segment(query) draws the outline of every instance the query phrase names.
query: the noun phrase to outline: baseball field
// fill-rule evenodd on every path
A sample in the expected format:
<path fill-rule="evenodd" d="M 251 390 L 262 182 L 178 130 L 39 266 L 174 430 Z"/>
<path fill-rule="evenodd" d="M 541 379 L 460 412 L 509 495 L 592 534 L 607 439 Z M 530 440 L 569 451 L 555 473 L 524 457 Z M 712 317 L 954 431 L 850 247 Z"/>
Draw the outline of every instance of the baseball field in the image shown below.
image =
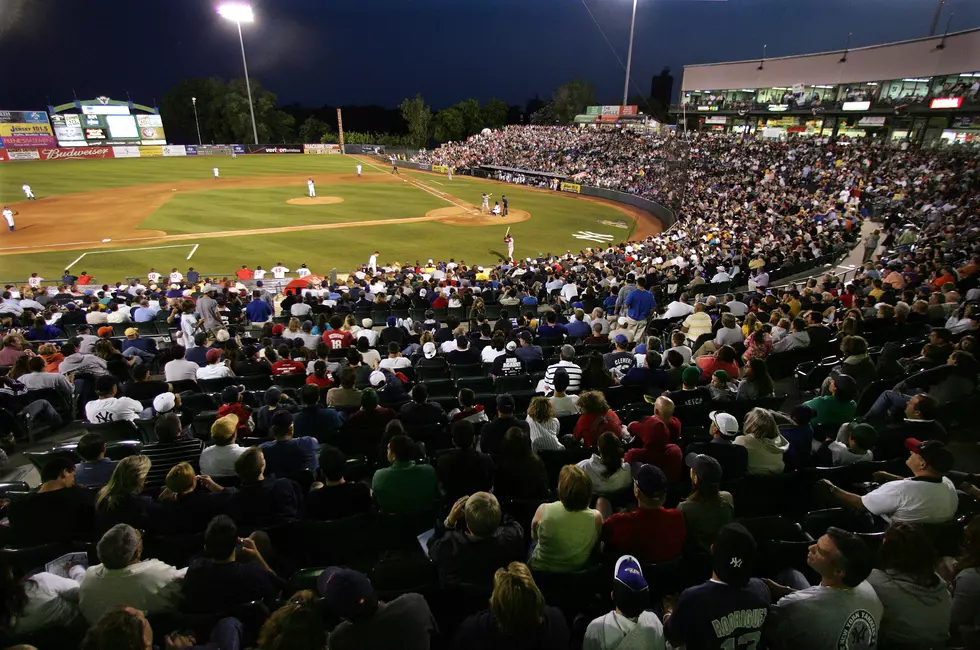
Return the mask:
<path fill-rule="evenodd" d="M 495 264 L 508 225 L 515 240 L 515 257 L 570 251 L 658 232 L 661 226 L 653 216 L 628 206 L 575 195 L 528 188 L 456 175 L 452 181 L 440 174 L 401 170 L 401 176 L 391 175 L 389 166 L 367 157 L 340 155 L 242 155 L 231 157 L 198 157 L 6 162 L 0 168 L 0 201 L 16 212 L 16 232 L 0 229 L 0 281 L 24 281 L 33 271 L 55 282 L 69 266 L 75 275 L 85 271 L 104 283 L 145 275 L 152 266 L 163 273 L 192 266 L 203 274 L 231 274 L 243 264 L 270 268 L 280 261 L 293 270 L 304 262 L 316 274 L 345 273 L 365 263 L 373 250 L 380 250 L 379 262 L 461 258 L 470 264 Z M 490 206 L 505 193 L 510 209 L 507 218 L 480 214 L 481 193 L 492 193 Z M 30 184 L 38 200 L 26 201 L 20 186 Z M 308 198 L 307 178 L 315 180 L 317 199 Z M 211 177 L 214 166 L 220 169 L 220 179 Z M 356 164 L 362 164 L 362 177 L 356 175 Z"/>

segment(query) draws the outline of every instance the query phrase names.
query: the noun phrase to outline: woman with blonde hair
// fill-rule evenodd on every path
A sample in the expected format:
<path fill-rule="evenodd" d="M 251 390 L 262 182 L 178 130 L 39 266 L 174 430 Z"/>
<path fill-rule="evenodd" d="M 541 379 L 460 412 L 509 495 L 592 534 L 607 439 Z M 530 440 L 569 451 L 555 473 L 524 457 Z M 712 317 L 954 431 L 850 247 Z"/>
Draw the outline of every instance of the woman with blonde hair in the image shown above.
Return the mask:
<path fill-rule="evenodd" d="M 191 534 L 204 530 L 213 517 L 219 513 L 226 495 L 216 495 L 224 489 L 207 476 L 198 476 L 191 464 L 185 461 L 172 466 L 165 479 L 165 486 L 159 495 L 159 501 L 164 502 L 169 515 L 170 526 L 167 530 L 168 534 Z M 197 490 L 199 485 L 207 490 Z"/>
<path fill-rule="evenodd" d="M 531 535 L 536 544 L 530 554 L 529 565 L 537 571 L 570 572 L 581 570 L 589 561 L 593 550 L 598 542 L 602 524 L 601 513 L 589 507 L 592 496 L 592 481 L 582 469 L 574 465 L 566 465 L 560 471 L 558 485 L 559 501 L 540 505 L 534 515 L 531 525 Z"/>
<path fill-rule="evenodd" d="M 746 448 L 748 459 L 747 474 L 778 474 L 784 471 L 784 464 L 783 455 L 789 448 L 789 442 L 780 432 L 777 422 L 769 410 L 757 407 L 752 409 L 746 416 L 743 429 L 744 434 L 735 438 L 734 444 L 742 446 Z"/>
<path fill-rule="evenodd" d="M 95 502 L 96 516 L 99 530 L 104 531 L 119 523 L 125 523 L 139 530 L 147 531 L 160 526 L 161 520 L 162 506 L 154 501 L 150 496 L 142 494 L 151 465 L 150 457 L 138 455 L 125 458 L 118 462 L 108 482 L 98 492 Z"/>
<path fill-rule="evenodd" d="M 282 333 L 282 338 L 291 339 L 300 337 L 303 334 L 299 318 L 293 317 L 288 321 L 286 330 Z"/>
<path fill-rule="evenodd" d="M 750 335 L 761 327 L 761 323 L 759 322 L 758 317 L 754 312 L 749 312 L 745 317 L 742 328 L 743 339 L 747 339 Z"/>
<path fill-rule="evenodd" d="M 537 396 L 532 399 L 528 408 L 526 421 L 529 425 L 532 450 L 536 453 L 542 450 L 565 450 L 558 438 L 560 426 L 555 414 L 554 407 L 549 399 L 545 397 Z"/>
<path fill-rule="evenodd" d="M 569 643 L 569 630 L 561 610 L 547 605 L 528 566 L 519 562 L 512 562 L 505 568 L 498 569 L 494 575 L 493 588 L 488 610 L 470 616 L 461 623 L 450 647 L 454 650 L 489 650 L 517 648 L 538 648 L 552 650 L 567 648 Z"/>

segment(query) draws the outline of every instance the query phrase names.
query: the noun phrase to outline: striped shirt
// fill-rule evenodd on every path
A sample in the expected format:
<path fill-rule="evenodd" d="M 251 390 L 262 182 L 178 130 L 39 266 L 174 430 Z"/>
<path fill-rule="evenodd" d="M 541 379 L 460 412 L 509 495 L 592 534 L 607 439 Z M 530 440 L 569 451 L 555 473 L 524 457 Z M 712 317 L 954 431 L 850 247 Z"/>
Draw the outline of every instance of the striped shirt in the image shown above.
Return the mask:
<path fill-rule="evenodd" d="M 182 462 L 189 462 L 193 467 L 196 474 L 200 473 L 200 456 L 204 446 L 203 440 L 183 437 L 172 443 L 153 443 L 143 446 L 141 454 L 150 458 L 152 464 L 147 476 L 145 487 L 149 488 L 163 486 L 166 477 L 171 468 Z"/>
<path fill-rule="evenodd" d="M 564 369 L 569 378 L 569 383 L 567 391 L 575 392 L 581 390 L 582 369 L 572 361 L 561 360 L 556 364 L 552 365 L 547 368 L 544 380 L 544 385 L 547 391 L 553 390 L 555 372 L 559 369 Z"/>

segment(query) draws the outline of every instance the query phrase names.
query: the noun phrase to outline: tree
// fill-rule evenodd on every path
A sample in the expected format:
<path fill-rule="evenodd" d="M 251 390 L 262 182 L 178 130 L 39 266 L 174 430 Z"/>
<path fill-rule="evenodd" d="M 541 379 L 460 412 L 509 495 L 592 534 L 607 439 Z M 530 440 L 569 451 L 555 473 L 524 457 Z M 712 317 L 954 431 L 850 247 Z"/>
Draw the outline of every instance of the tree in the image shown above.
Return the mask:
<path fill-rule="evenodd" d="M 300 141 L 304 143 L 314 143 L 321 142 L 322 138 L 329 128 L 327 123 L 313 116 L 309 116 L 302 124 L 299 128 L 298 135 Z"/>
<path fill-rule="evenodd" d="M 558 87 L 555 91 L 552 100 L 552 112 L 558 123 L 569 124 L 573 122 L 575 116 L 584 112 L 586 107 L 595 104 L 595 98 L 594 87 L 589 83 L 582 80 L 575 80 Z"/>
<path fill-rule="evenodd" d="M 184 79 L 166 93 L 162 99 L 160 107 L 168 138 L 172 142 L 196 143 L 198 140 L 192 98 L 196 98 L 200 125 L 201 140 L 206 143 L 215 141 L 214 128 L 207 108 L 224 93 L 225 82 L 218 77 Z"/>
<path fill-rule="evenodd" d="M 432 115 L 431 109 L 425 102 L 420 93 L 411 99 L 405 98 L 400 106 L 402 116 L 408 125 L 410 140 L 415 148 L 424 148 L 428 143 L 431 129 Z"/>
<path fill-rule="evenodd" d="M 482 125 L 486 128 L 497 129 L 501 128 L 507 124 L 508 120 L 509 107 L 506 103 L 499 99 L 493 98 L 482 108 L 481 115 Z"/>

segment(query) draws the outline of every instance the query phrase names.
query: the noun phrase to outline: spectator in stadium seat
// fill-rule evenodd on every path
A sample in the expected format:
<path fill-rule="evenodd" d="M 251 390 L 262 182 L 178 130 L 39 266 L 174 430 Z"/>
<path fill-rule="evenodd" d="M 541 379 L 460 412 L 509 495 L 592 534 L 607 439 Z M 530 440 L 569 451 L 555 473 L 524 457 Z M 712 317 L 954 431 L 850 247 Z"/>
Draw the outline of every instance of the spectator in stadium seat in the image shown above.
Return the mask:
<path fill-rule="evenodd" d="M 327 393 L 327 405 L 337 407 L 356 407 L 361 405 L 361 392 L 355 388 L 356 382 L 356 370 L 353 368 L 344 368 L 340 373 L 340 386 L 329 389 Z"/>
<path fill-rule="evenodd" d="M 514 353 L 526 364 L 529 362 L 537 362 L 543 360 L 543 353 L 541 347 L 533 343 L 533 334 L 529 331 L 523 331 L 519 338 L 520 345 Z"/>
<path fill-rule="evenodd" d="M 178 569 L 155 559 L 140 560 L 142 552 L 142 539 L 134 528 L 125 524 L 118 524 L 107 531 L 97 543 L 98 557 L 101 563 L 87 569 L 79 590 L 79 607 L 86 620 L 92 624 L 105 613 L 121 607 L 131 607 L 152 616 L 176 611 L 180 602 L 181 584 L 187 569 Z"/>
<path fill-rule="evenodd" d="M 815 425 L 826 425 L 830 427 L 837 427 L 852 420 L 856 413 L 856 402 L 857 392 L 856 383 L 853 378 L 843 374 L 838 374 L 830 379 L 828 395 L 819 396 L 804 403 L 815 411 L 815 416 L 811 423 Z"/>
<path fill-rule="evenodd" d="M 501 650 L 520 647 L 556 649 L 569 647 L 569 631 L 564 617 L 559 609 L 547 606 L 528 566 L 518 562 L 514 562 L 505 568 L 498 569 L 494 576 L 493 589 L 488 610 L 472 615 L 461 624 L 451 645 L 452 650 Z"/>
<path fill-rule="evenodd" d="M 789 448 L 789 442 L 781 434 L 775 419 L 767 409 L 759 408 L 753 408 L 746 416 L 742 435 L 735 438 L 734 444 L 746 448 L 748 462 L 747 473 L 751 475 L 758 474 L 781 474 L 785 468 L 783 455 Z"/>
<path fill-rule="evenodd" d="M 702 405 L 711 401 L 711 393 L 707 386 L 699 385 L 701 381 L 702 373 L 698 367 L 692 366 L 687 366 L 682 373 L 682 385 L 680 390 L 668 392 L 666 396 L 677 406 L 691 405 L 692 406 Z"/>
<path fill-rule="evenodd" d="M 494 455 L 500 453 L 504 437 L 510 428 L 518 427 L 530 438 L 530 426 L 526 421 L 518 419 L 514 415 L 516 404 L 513 397 L 509 394 L 497 395 L 496 401 L 497 409 L 497 417 L 482 427 L 480 439 L 480 450 L 484 453 Z"/>
<path fill-rule="evenodd" d="M 272 418 L 276 411 L 283 410 L 293 412 L 297 409 L 295 403 L 282 389 L 274 385 L 265 391 L 263 398 L 264 405 L 252 412 L 253 431 L 256 436 L 263 437 L 268 436 L 272 422 Z"/>
<path fill-rule="evenodd" d="M 236 606 L 256 600 L 270 600 L 276 597 L 286 583 L 276 575 L 263 556 L 253 537 L 239 538 L 235 522 L 225 515 L 218 515 L 208 524 L 205 534 L 205 556 L 194 559 L 187 568 L 182 585 L 183 602 L 181 610 L 201 614 L 216 614 L 230 611 Z"/>
<path fill-rule="evenodd" d="M 237 436 L 242 427 L 237 414 L 233 412 L 221 415 L 219 411 L 219 416 L 212 425 L 210 430 L 211 440 L 214 444 L 205 448 L 200 455 L 200 468 L 202 473 L 209 476 L 228 477 L 235 475 L 235 461 L 246 449 L 237 444 Z M 247 423 L 244 431 L 247 433 Z"/>
<path fill-rule="evenodd" d="M 528 434 L 518 427 L 512 427 L 506 431 L 500 451 L 495 460 L 494 493 L 500 501 L 506 503 L 513 500 L 544 500 L 550 496 L 549 477 L 544 464 L 540 457 L 532 451 Z"/>
<path fill-rule="evenodd" d="M 31 356 L 27 361 L 27 373 L 16 378 L 24 387 L 26 391 L 52 389 L 67 399 L 71 398 L 73 391 L 73 386 L 62 374 L 46 372 L 45 367 L 45 360 L 39 356 Z"/>
<path fill-rule="evenodd" d="M 505 338 L 499 334 L 495 334 L 488 345 L 484 346 L 481 352 L 481 363 L 493 363 L 497 357 L 505 354 Z"/>
<path fill-rule="evenodd" d="M 666 637 L 673 647 L 704 648 L 723 648 L 740 638 L 758 639 L 766 621 L 770 597 L 766 585 L 757 578 L 753 578 L 758 562 L 758 550 L 755 539 L 745 527 L 737 523 L 730 523 L 720 529 L 711 546 L 711 579 L 682 592 L 673 609 L 666 607 L 664 614 L 664 626 Z M 711 624 L 737 619 L 739 624 Z"/>
<path fill-rule="evenodd" d="M 198 471 L 200 463 L 200 457 L 204 447 L 204 442 L 198 438 L 182 435 L 182 428 L 179 416 L 175 413 L 167 413 L 158 417 L 154 425 L 154 431 L 158 442 L 144 444 L 140 453 L 151 460 L 151 467 L 146 478 L 145 487 L 158 488 L 163 485 L 165 478 L 171 467 L 181 462 L 189 462 Z"/>
<path fill-rule="evenodd" d="M 568 337 L 573 338 L 585 339 L 590 335 L 591 329 L 585 319 L 585 312 L 581 309 L 574 309 L 573 316 L 566 327 L 566 333 Z"/>
<path fill-rule="evenodd" d="M 76 470 L 74 462 L 66 457 L 54 457 L 44 464 L 40 473 L 41 484 L 36 491 L 10 503 L 7 512 L 11 531 L 16 542 L 24 546 L 88 539 L 92 532 L 95 493 L 76 485 Z"/>
<path fill-rule="evenodd" d="M 667 478 L 658 466 L 647 464 L 633 465 L 634 491 L 638 506 L 637 510 L 612 515 L 602 524 L 601 537 L 603 554 L 607 557 L 617 557 L 628 554 L 637 557 L 642 563 L 653 563 L 671 560 L 680 555 L 687 534 L 684 516 L 676 510 L 663 508 L 667 493 Z"/>
<path fill-rule="evenodd" d="M 579 395 L 566 395 L 570 380 L 568 373 L 563 370 L 559 370 L 554 374 L 553 385 L 554 393 L 548 398 L 554 407 L 555 417 L 560 417 L 579 413 L 578 406 Z"/>
<path fill-rule="evenodd" d="M 373 459 L 383 460 L 385 451 L 378 446 L 382 441 L 382 433 L 390 423 L 397 415 L 392 409 L 379 405 L 379 399 L 377 393 L 372 389 L 365 389 L 360 395 L 359 409 L 351 414 L 343 430 L 350 436 L 352 448 L 349 452 L 366 455 Z"/>
<path fill-rule="evenodd" d="M 196 375 L 196 379 L 213 379 L 229 377 L 234 377 L 235 374 L 230 366 L 230 362 L 222 360 L 222 352 L 220 349 L 212 348 L 207 350 L 206 357 L 206 366 L 197 368 Z"/>
<path fill-rule="evenodd" d="M 505 345 L 504 353 L 495 357 L 493 361 L 490 375 L 493 380 L 499 377 L 508 377 L 521 375 L 525 374 L 526 370 L 525 365 L 522 359 L 515 354 L 518 347 L 516 341 L 508 341 Z"/>
<path fill-rule="evenodd" d="M 684 473 L 684 456 L 679 446 L 670 442 L 670 431 L 668 427 L 660 426 L 652 426 L 644 432 L 648 435 L 642 447 L 629 450 L 625 457 L 627 463 L 631 465 L 647 463 L 655 465 L 661 469 L 671 484 L 682 480 Z"/>
<path fill-rule="evenodd" d="M 614 569 L 611 595 L 615 608 L 610 612 L 593 620 L 585 631 L 582 650 L 605 650 L 613 648 L 647 648 L 661 650 L 665 647 L 663 626 L 657 614 L 650 610 L 651 603 L 649 585 L 643 575 L 639 561 L 632 556 L 624 555 L 617 560 Z"/>
<path fill-rule="evenodd" d="M 633 422 L 627 428 L 629 434 L 639 439 L 645 445 L 654 440 L 655 436 L 655 430 L 662 429 L 666 432 L 666 436 L 656 436 L 660 438 L 666 437 L 667 442 L 676 442 L 680 440 L 681 434 L 681 423 L 673 414 L 675 406 L 672 400 L 664 395 L 656 399 L 654 405 L 654 414 L 639 421 Z"/>
<path fill-rule="evenodd" d="M 665 387 L 668 391 L 673 390 L 677 390 L 681 387 L 682 383 L 683 372 L 687 366 L 685 366 L 682 354 L 676 349 L 670 349 L 664 355 L 664 360 L 666 364 L 666 385 Z"/>
<path fill-rule="evenodd" d="M 158 395 L 171 391 L 171 387 L 166 381 L 154 380 L 150 379 L 150 370 L 147 364 L 139 364 L 133 368 L 133 381 L 128 383 L 124 384 L 122 389 L 124 396 L 138 401 L 145 400 L 151 400 Z"/>
<path fill-rule="evenodd" d="M 457 401 L 459 407 L 451 410 L 448 414 L 451 423 L 462 421 L 468 421 L 473 423 L 490 421 L 486 414 L 484 405 L 476 403 L 476 396 L 474 390 L 467 388 L 463 388 L 458 392 Z"/>
<path fill-rule="evenodd" d="M 75 452 L 82 458 L 82 462 L 76 465 L 75 474 L 75 482 L 82 487 L 92 487 L 99 488 L 107 483 L 113 472 L 117 462 L 109 459 L 105 458 L 106 444 L 104 437 L 100 434 L 95 432 L 90 432 L 83 435 L 79 440 Z"/>
<path fill-rule="evenodd" d="M 684 517 L 688 539 L 699 551 L 709 553 L 719 531 L 734 519 L 734 504 L 732 494 L 726 491 L 721 491 L 719 487 L 723 477 L 722 467 L 716 459 L 705 454 L 688 453 L 684 462 L 689 467 L 692 486 L 692 493 L 676 507 Z"/>
<path fill-rule="evenodd" d="M 196 381 L 197 377 L 197 372 L 200 367 L 197 363 L 184 359 L 186 350 L 183 346 L 177 345 L 170 348 L 172 360 L 166 363 L 164 367 L 165 378 L 167 382 L 172 382 L 186 380 Z M 60 372 L 65 372 L 63 367 Z"/>
<path fill-rule="evenodd" d="M 913 438 L 923 441 L 930 440 L 947 441 L 948 435 L 944 427 L 936 419 L 939 412 L 939 402 L 926 394 L 918 394 L 911 398 L 905 408 L 904 418 L 900 421 L 877 428 L 878 438 L 875 448 L 878 456 L 883 459 L 889 459 L 901 457 L 906 453 L 904 443 L 906 439 Z"/>
<path fill-rule="evenodd" d="M 294 432 L 297 437 L 312 437 L 321 442 L 325 442 L 342 428 L 345 422 L 345 416 L 333 408 L 320 406 L 320 390 L 316 385 L 306 384 L 301 388 L 299 396 L 303 407 L 295 414 L 294 423 Z"/>
<path fill-rule="evenodd" d="M 784 571 L 781 579 L 786 585 L 765 579 L 773 600 L 763 632 L 763 638 L 772 650 L 822 650 L 843 643 L 850 645 L 858 643 L 875 648 L 879 638 L 883 607 L 867 579 L 873 567 L 873 555 L 863 539 L 852 533 L 832 527 L 810 547 L 806 564 L 822 578 L 819 585 L 812 587 L 798 570 Z"/>
<path fill-rule="evenodd" d="M 166 533 L 170 535 L 192 534 L 202 532 L 214 516 L 218 514 L 233 490 L 226 490 L 215 482 L 208 476 L 197 476 L 193 467 L 189 463 L 183 462 L 172 467 L 168 473 L 159 497 L 160 501 L 163 505 L 163 514 L 167 522 Z"/>
<path fill-rule="evenodd" d="M 541 338 L 555 339 L 562 340 L 565 336 L 567 332 L 566 326 L 558 322 L 558 313 L 554 311 L 550 311 L 546 314 L 545 323 L 539 324 L 538 331 L 538 336 Z"/>
<path fill-rule="evenodd" d="M 881 647 L 905 647 L 938 648 L 945 647 L 949 636 L 952 605 L 948 585 L 936 572 L 937 557 L 931 537 L 923 527 L 910 524 L 894 523 L 886 531 L 877 558 L 876 566 L 867 579 L 881 602 L 883 607 L 879 641 Z"/>
<path fill-rule="evenodd" d="M 774 396 L 774 383 L 768 371 L 768 367 L 764 359 L 756 358 L 750 358 L 744 367 L 742 380 L 739 384 L 736 396 L 736 401 L 756 400 Z"/>
<path fill-rule="evenodd" d="M 395 514 L 411 514 L 428 512 L 434 509 L 439 495 L 438 481 L 435 469 L 429 465 L 416 463 L 418 452 L 417 446 L 412 439 L 405 435 L 395 435 L 389 440 L 387 448 L 387 458 L 391 466 L 376 471 L 372 480 L 372 492 L 375 501 L 383 512 Z"/>
<path fill-rule="evenodd" d="M 559 501 L 540 505 L 532 518 L 531 537 L 536 542 L 530 554 L 529 566 L 536 571 L 561 572 L 571 572 L 581 570 L 590 560 L 592 552 L 599 540 L 599 533 L 602 527 L 602 518 L 599 512 L 589 507 L 592 495 L 592 484 L 587 474 L 579 467 L 567 464 L 560 471 L 558 485 Z"/>
<path fill-rule="evenodd" d="M 448 353 L 446 357 L 449 365 L 471 365 L 481 363 L 480 353 L 475 350 L 471 347 L 469 338 L 464 334 L 458 334 L 455 339 L 456 349 Z"/>
<path fill-rule="evenodd" d="M 936 441 L 923 442 L 910 438 L 904 442 L 911 456 L 905 463 L 915 476 L 904 478 L 883 472 L 875 473 L 875 479 L 882 482 L 881 486 L 862 496 L 853 494 L 835 486 L 825 478 L 821 482 L 835 501 L 859 513 L 872 513 L 888 522 L 923 523 L 942 523 L 954 518 L 958 505 L 958 498 L 955 486 L 946 475 L 953 467 L 953 456 L 943 443 Z"/>
<path fill-rule="evenodd" d="M 397 326 L 397 317 L 391 316 L 386 319 L 386 327 L 380 332 L 380 340 L 382 344 L 390 346 L 394 342 L 400 350 L 407 343 L 408 335 L 404 328 Z"/>
<path fill-rule="evenodd" d="M 533 450 L 537 452 L 543 449 L 562 450 L 565 448 L 558 439 L 560 425 L 554 413 L 554 407 L 548 398 L 536 396 L 530 402 L 526 419 L 530 429 L 529 433 Z"/>
<path fill-rule="evenodd" d="M 411 391 L 411 401 L 401 407 L 398 417 L 408 430 L 438 425 L 447 425 L 448 417 L 442 405 L 437 402 L 428 402 L 428 387 L 423 383 L 417 383 Z"/>
<path fill-rule="evenodd" d="M 342 451 L 329 445 L 325 445 L 320 449 L 318 482 L 314 483 L 309 493 L 305 496 L 303 514 L 304 518 L 323 521 L 341 519 L 368 512 L 374 507 L 369 488 L 365 483 L 358 481 L 347 482 L 344 476 L 347 459 Z"/>
<path fill-rule="evenodd" d="M 495 572 L 513 562 L 523 560 L 526 556 L 522 526 L 509 518 L 503 519 L 499 502 L 495 496 L 484 490 L 468 495 L 463 495 L 456 500 L 443 524 L 436 527 L 435 533 L 428 543 L 429 555 L 438 573 L 440 586 L 444 589 L 471 590 L 483 596 L 489 589 Z"/>
<path fill-rule="evenodd" d="M 712 333 L 712 322 L 710 317 L 707 313 L 707 306 L 703 303 L 697 302 L 694 307 L 694 312 L 689 315 L 681 324 L 680 331 L 686 335 L 686 339 L 693 345 L 701 335 Z"/>
<path fill-rule="evenodd" d="M 262 291 L 257 289 L 252 292 L 252 296 L 250 302 L 245 306 L 245 311 L 249 321 L 253 323 L 264 323 L 270 320 L 274 312 L 272 306 L 262 298 Z"/>
<path fill-rule="evenodd" d="M 465 420 L 460 420 L 453 423 L 452 430 L 453 449 L 439 454 L 437 464 L 437 474 L 447 501 L 455 501 L 465 495 L 488 491 L 493 487 L 494 461 L 490 456 L 475 449 L 475 437 L 472 422 Z"/>
<path fill-rule="evenodd" d="M 810 346 L 810 341 L 805 320 L 801 318 L 794 318 L 792 322 L 792 330 L 785 336 L 772 346 L 772 354 L 780 354 L 795 349 L 805 348 Z"/>
<path fill-rule="evenodd" d="M 250 376 L 270 376 L 272 373 L 271 364 L 265 359 L 258 357 L 258 348 L 253 345 L 246 345 L 242 350 L 242 360 L 233 365 L 234 374 L 241 377 Z"/>
<path fill-rule="evenodd" d="M 399 647 L 408 650 L 427 650 L 430 646 L 430 640 L 437 631 L 436 623 L 423 596 L 415 593 L 404 594 L 386 602 L 379 601 L 369 580 L 364 574 L 347 568 L 329 567 L 317 578 L 317 590 L 327 611 L 343 620 L 332 631 L 329 638 L 329 649 L 334 650 L 363 650 Z M 261 646 L 259 650 L 274 650 L 278 648 L 293 647 L 286 644 Z M 324 646 L 318 642 L 300 650 L 318 650 Z"/>
<path fill-rule="evenodd" d="M 98 399 L 88 402 L 85 406 L 86 419 L 92 423 L 103 423 L 121 421 L 134 421 L 138 419 L 143 410 L 142 403 L 126 397 L 116 397 L 118 386 L 117 379 L 109 374 L 96 378 L 95 389 Z"/>
<path fill-rule="evenodd" d="M 601 434 L 607 430 L 620 437 L 622 436 L 623 426 L 617 414 L 610 409 L 603 393 L 599 391 L 589 391 L 579 395 L 578 406 L 581 413 L 577 421 L 572 435 L 575 441 L 579 441 L 588 449 L 594 449 Z"/>
<path fill-rule="evenodd" d="M 606 517 L 613 512 L 604 497 L 615 494 L 632 487 L 632 479 L 629 466 L 624 460 L 625 454 L 621 440 L 614 433 L 607 431 L 599 436 L 597 450 L 589 459 L 583 460 L 576 464 L 590 477 L 593 493 L 600 497 L 597 502 L 596 509 Z"/>
<path fill-rule="evenodd" d="M 269 431 L 275 440 L 260 444 L 266 463 L 266 471 L 272 476 L 283 478 L 297 477 L 303 470 L 311 469 L 315 471 L 318 467 L 317 456 L 320 446 L 316 438 L 307 436 L 296 437 L 294 427 L 294 416 L 289 410 L 277 409 L 271 417 Z"/>
<path fill-rule="evenodd" d="M 802 404 L 793 408 L 788 417 L 778 412 L 773 412 L 781 433 L 789 443 L 789 448 L 784 455 L 785 466 L 787 471 L 808 467 L 813 450 L 814 432 L 811 422 L 816 412 L 808 406 Z"/>
<path fill-rule="evenodd" d="M 300 486 L 290 479 L 265 477 L 266 464 L 263 452 L 257 447 L 250 447 L 238 457 L 235 463 L 236 473 L 242 484 L 229 497 L 224 512 L 234 520 L 241 531 L 249 531 L 283 524 L 298 517 L 301 510 L 303 497 Z"/>
<path fill-rule="evenodd" d="M 393 342 L 387 344 L 388 356 L 379 362 L 379 369 L 384 370 L 386 369 L 392 372 L 396 372 L 400 369 L 412 367 L 411 361 L 402 355 L 399 342 Z M 476 363 L 479 363 L 479 358 L 477 354 L 477 359 Z"/>
<path fill-rule="evenodd" d="M 125 458 L 118 462 L 110 479 L 99 491 L 95 500 L 96 525 L 99 531 L 104 531 L 119 523 L 124 523 L 147 532 L 158 532 L 166 528 L 162 517 L 163 507 L 149 496 L 143 493 L 151 466 L 151 460 L 148 456 L 138 455 Z"/>
<path fill-rule="evenodd" d="M 863 423 L 856 423 L 850 422 L 842 426 L 837 435 L 836 440 L 831 441 L 827 446 L 833 466 L 839 466 L 848 465 L 860 462 L 869 462 L 874 460 L 872 450 L 877 439 L 877 433 L 873 426 Z"/>
<path fill-rule="evenodd" d="M 737 355 L 734 349 L 728 345 L 724 345 L 719 347 L 713 355 L 702 356 L 696 359 L 696 365 L 702 372 L 701 376 L 706 378 L 711 377 L 717 370 L 724 370 L 731 377 L 738 377 L 740 370 L 736 360 Z"/>

